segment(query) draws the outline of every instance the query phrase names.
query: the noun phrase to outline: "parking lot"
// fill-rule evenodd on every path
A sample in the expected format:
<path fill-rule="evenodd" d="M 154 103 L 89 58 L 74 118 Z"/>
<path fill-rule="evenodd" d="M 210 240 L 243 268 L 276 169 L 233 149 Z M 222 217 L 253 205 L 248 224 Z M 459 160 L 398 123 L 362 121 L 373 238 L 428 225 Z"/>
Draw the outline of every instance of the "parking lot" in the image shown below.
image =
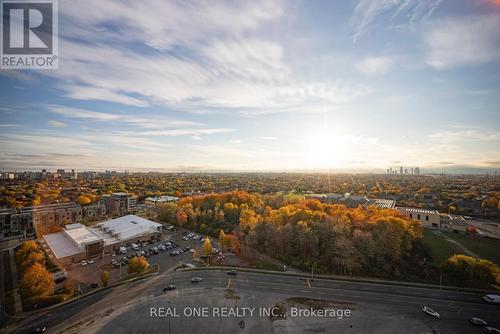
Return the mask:
<path fill-rule="evenodd" d="M 108 271 L 110 276 L 109 285 L 127 276 L 127 265 L 129 260 L 135 256 L 144 256 L 151 265 L 158 265 L 161 273 L 182 263 L 192 265 L 202 265 L 203 261 L 198 262 L 193 260 L 196 248 L 201 255 L 203 244 L 203 240 L 206 236 L 194 233 L 183 229 L 174 231 L 164 231 L 158 241 L 138 243 L 136 249 L 133 249 L 132 243 L 125 244 L 126 249 L 126 253 L 122 253 L 118 251 L 114 254 L 105 254 L 103 258 L 95 258 L 72 265 L 66 268 L 70 281 L 74 286 L 78 290 L 82 293 L 91 289 L 91 285 L 96 283 L 101 286 L 101 276 L 103 271 Z M 220 249 L 216 239 L 210 237 L 214 254 Z M 65 283 L 61 283 L 57 286 L 61 286 Z"/>

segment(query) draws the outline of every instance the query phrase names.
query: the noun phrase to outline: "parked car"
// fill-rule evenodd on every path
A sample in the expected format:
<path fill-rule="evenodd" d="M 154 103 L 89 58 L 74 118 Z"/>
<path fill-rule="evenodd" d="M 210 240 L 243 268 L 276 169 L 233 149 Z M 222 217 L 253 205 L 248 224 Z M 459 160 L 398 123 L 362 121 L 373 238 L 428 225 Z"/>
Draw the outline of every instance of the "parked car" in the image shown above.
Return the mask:
<path fill-rule="evenodd" d="M 83 260 L 82 262 L 81 260 L 81 266 L 86 266 L 88 264 L 87 261 Z"/>
<path fill-rule="evenodd" d="M 492 327 L 484 327 L 483 330 L 484 333 L 491 334 L 500 334 L 500 330 L 496 328 Z"/>
<path fill-rule="evenodd" d="M 89 264 L 93 264 L 94 262 L 94 260 L 90 259 L 92 260 L 88 260 L 87 263 Z"/>
<path fill-rule="evenodd" d="M 426 306 L 423 306 L 422 310 L 423 312 L 428 314 L 439 319 L 440 319 L 440 314 L 432 309 Z"/>
<path fill-rule="evenodd" d="M 198 283 L 202 281 L 202 278 L 200 277 L 193 277 L 191 280 L 192 283 Z"/>
<path fill-rule="evenodd" d="M 237 271 L 233 269 L 234 270 L 231 270 L 227 271 L 228 276 L 229 275 L 233 275 L 233 276 L 237 275 Z"/>
<path fill-rule="evenodd" d="M 189 238 L 187 236 L 185 236 L 181 238 L 183 239 L 181 240 L 187 241 Z"/>
<path fill-rule="evenodd" d="M 100 285 L 96 282 L 95 282 L 91 284 L 91 288 L 98 288 L 99 286 Z"/>
<path fill-rule="evenodd" d="M 487 326 L 487 322 L 482 319 L 474 317 L 470 319 L 469 318 L 469 322 L 475 325 L 480 326 Z"/>
<path fill-rule="evenodd" d="M 164 287 L 163 291 L 165 292 L 171 290 L 175 290 L 176 288 L 176 286 L 172 284 L 169 284 L 171 285 L 166 285 L 168 286 Z"/>
<path fill-rule="evenodd" d="M 195 251 L 192 247 L 191 249 L 190 247 L 189 252 L 194 253 Z"/>
<path fill-rule="evenodd" d="M 61 294 L 64 290 L 64 288 L 60 287 L 58 289 L 57 287 L 54 291 L 54 294 Z"/>

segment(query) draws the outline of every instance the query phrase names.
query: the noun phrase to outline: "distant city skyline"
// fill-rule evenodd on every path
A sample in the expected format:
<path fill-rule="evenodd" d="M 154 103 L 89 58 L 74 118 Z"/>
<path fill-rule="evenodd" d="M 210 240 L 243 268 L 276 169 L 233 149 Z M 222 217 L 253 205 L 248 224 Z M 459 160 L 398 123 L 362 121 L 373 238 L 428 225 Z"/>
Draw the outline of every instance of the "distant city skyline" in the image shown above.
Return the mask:
<path fill-rule="evenodd" d="M 493 0 L 463 1 L 430 0 L 408 1 L 364 0 L 350 1 L 255 1 L 238 3 L 222 1 L 201 3 L 146 1 L 136 2 L 75 0 L 59 2 L 59 70 L 0 70 L 0 171 L 48 169 L 158 171 L 278 171 L 385 172 L 391 166 L 420 166 L 422 173 L 495 173 L 500 167 L 500 4 Z"/>

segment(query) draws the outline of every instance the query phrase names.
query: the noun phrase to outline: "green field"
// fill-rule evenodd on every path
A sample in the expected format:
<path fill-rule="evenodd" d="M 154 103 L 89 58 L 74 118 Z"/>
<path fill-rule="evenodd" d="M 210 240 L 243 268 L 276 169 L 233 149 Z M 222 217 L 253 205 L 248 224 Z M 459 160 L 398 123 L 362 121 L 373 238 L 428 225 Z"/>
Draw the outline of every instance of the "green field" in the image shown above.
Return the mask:
<path fill-rule="evenodd" d="M 500 240 L 485 238 L 471 237 L 467 235 L 448 232 L 445 232 L 448 237 L 455 240 L 468 249 L 478 255 L 482 258 L 489 260 L 495 263 L 500 266 Z"/>
<path fill-rule="evenodd" d="M 500 265 L 500 240 L 496 240 L 487 238 L 472 238 L 466 235 L 449 232 L 441 232 L 451 239 L 455 240 L 472 252 L 477 254 L 482 258 L 487 259 L 499 265 Z M 451 256 L 455 254 L 465 254 L 460 247 L 447 241 L 443 236 L 435 235 L 432 230 L 424 229 L 422 242 L 430 252 L 432 259 L 432 263 L 439 265 Z"/>
<path fill-rule="evenodd" d="M 440 265 L 451 256 L 455 254 L 463 254 L 463 251 L 456 245 L 449 242 L 441 236 L 435 235 L 432 230 L 424 229 L 422 242 L 426 247 L 429 251 L 432 258 L 432 262 L 436 265 Z"/>

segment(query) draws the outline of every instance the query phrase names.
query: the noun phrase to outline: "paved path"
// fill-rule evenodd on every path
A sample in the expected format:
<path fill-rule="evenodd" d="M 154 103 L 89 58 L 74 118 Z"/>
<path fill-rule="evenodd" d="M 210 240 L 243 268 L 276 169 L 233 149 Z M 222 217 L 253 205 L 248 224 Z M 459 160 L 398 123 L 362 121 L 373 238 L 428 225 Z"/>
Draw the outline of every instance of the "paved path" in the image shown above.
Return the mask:
<path fill-rule="evenodd" d="M 461 244 L 457 241 L 450 238 L 443 233 L 442 234 L 442 235 L 447 241 L 456 245 L 461 248 L 463 252 L 467 255 L 480 259 L 481 257 L 477 254 L 471 251 L 467 248 Z"/>
<path fill-rule="evenodd" d="M 15 311 L 13 312 L 17 313 L 22 312 L 22 305 L 21 298 L 19 290 L 18 281 L 18 275 L 16 266 L 15 261 L 15 256 L 14 249 L 10 249 L 9 252 L 12 277 L 13 287 L 14 291 Z"/>

